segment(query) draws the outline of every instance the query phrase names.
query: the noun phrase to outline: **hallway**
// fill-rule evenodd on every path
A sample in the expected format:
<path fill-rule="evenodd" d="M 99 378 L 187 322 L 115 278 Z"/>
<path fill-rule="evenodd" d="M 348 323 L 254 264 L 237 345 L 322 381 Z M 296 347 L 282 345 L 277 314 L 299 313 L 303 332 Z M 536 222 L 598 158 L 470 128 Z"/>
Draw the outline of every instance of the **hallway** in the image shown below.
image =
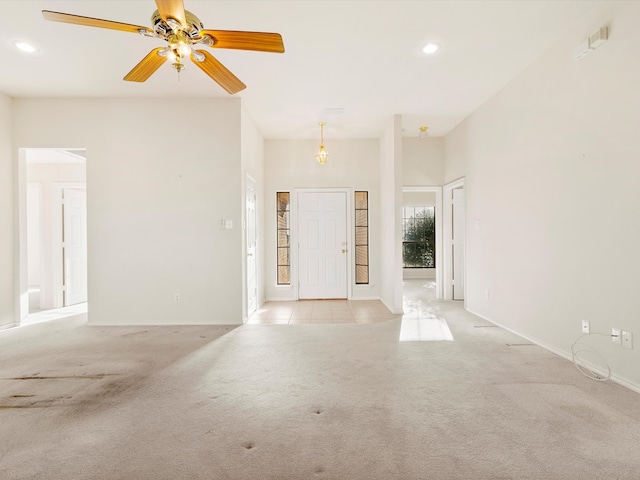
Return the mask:
<path fill-rule="evenodd" d="M 271 325 L 276 324 L 365 324 L 382 322 L 403 317 L 403 315 L 392 314 L 380 300 L 303 300 L 287 302 L 267 302 L 249 317 L 247 324 Z M 410 316 L 416 318 L 430 315 L 429 304 L 435 300 L 435 281 L 428 279 L 412 279 L 403 281 L 403 299 L 404 317 Z"/>

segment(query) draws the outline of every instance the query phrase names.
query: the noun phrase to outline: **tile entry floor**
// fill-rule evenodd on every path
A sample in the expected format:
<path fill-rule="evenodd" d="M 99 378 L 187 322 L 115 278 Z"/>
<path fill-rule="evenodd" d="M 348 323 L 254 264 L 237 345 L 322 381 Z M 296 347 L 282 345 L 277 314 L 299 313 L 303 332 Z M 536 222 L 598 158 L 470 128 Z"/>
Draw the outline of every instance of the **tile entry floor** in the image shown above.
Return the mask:
<path fill-rule="evenodd" d="M 267 302 L 249 317 L 247 324 L 333 324 L 344 323 L 359 324 L 376 323 L 404 317 L 403 315 L 390 312 L 380 300 L 333 300 L 308 300 L 276 302 Z M 417 299 L 421 302 L 428 302 L 435 299 L 435 281 L 423 279 L 417 280 L 412 280 L 403 281 L 403 299 L 406 306 L 413 304 Z"/>

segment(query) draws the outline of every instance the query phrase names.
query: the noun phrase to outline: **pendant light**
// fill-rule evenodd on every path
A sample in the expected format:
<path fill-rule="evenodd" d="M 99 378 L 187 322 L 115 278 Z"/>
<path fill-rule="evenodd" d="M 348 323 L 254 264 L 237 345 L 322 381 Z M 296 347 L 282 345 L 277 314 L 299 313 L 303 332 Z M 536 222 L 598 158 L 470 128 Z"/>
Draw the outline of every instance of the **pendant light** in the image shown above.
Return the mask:
<path fill-rule="evenodd" d="M 325 164 L 328 157 L 328 153 L 326 151 L 324 147 L 324 144 L 323 129 L 326 124 L 326 122 L 320 122 L 319 125 L 321 129 L 321 141 L 320 146 L 318 152 L 315 156 L 315 157 L 319 164 L 323 165 Z"/>

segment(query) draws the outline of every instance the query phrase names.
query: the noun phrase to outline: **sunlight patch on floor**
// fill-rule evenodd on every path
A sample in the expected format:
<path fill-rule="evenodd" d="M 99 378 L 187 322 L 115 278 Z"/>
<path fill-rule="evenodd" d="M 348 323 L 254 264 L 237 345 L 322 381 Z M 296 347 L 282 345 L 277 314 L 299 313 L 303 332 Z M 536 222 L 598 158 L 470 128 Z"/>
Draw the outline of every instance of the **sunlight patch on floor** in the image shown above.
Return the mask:
<path fill-rule="evenodd" d="M 441 318 L 402 318 L 399 339 L 400 342 L 420 341 L 453 341 L 454 339 L 446 321 Z"/>
<path fill-rule="evenodd" d="M 86 302 L 70 306 L 49 310 L 45 310 L 30 314 L 21 322 L 21 326 L 30 325 L 68 317 L 75 315 L 87 313 L 88 309 L 88 304 Z"/>

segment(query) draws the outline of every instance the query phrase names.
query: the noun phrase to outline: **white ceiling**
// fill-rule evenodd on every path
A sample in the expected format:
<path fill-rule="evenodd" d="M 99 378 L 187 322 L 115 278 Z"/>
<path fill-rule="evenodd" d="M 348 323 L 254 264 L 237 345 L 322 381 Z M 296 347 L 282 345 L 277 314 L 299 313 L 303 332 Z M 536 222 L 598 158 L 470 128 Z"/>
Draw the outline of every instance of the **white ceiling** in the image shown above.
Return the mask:
<path fill-rule="evenodd" d="M 215 49 L 210 51 L 248 86 L 238 94 L 266 138 L 314 138 L 319 136 L 318 121 L 326 121 L 325 138 L 376 138 L 394 114 L 401 114 L 406 136 L 417 136 L 419 125 L 427 125 L 432 136 L 443 136 L 562 37 L 584 15 L 601 2 L 590 0 L 405 1 L 359 0 L 220 1 L 184 0 L 185 8 L 196 14 L 208 29 L 278 32 L 283 36 L 286 52 L 282 54 Z M 152 49 L 162 45 L 162 41 L 125 32 L 44 21 L 40 11 L 45 9 L 147 26 L 156 7 L 153 0 L 108 1 L 2 0 L 0 6 L 2 25 L 0 32 L 0 92 L 13 97 L 160 97 L 226 97 L 230 96 L 195 66 L 188 67 L 180 76 L 166 63 L 144 84 L 122 81 L 122 77 Z M 26 40 L 40 47 L 40 52 L 29 56 L 12 47 L 13 40 Z M 442 44 L 441 52 L 429 57 L 421 52 L 423 45 L 431 40 Z M 326 109 L 344 109 L 342 115 Z"/>

